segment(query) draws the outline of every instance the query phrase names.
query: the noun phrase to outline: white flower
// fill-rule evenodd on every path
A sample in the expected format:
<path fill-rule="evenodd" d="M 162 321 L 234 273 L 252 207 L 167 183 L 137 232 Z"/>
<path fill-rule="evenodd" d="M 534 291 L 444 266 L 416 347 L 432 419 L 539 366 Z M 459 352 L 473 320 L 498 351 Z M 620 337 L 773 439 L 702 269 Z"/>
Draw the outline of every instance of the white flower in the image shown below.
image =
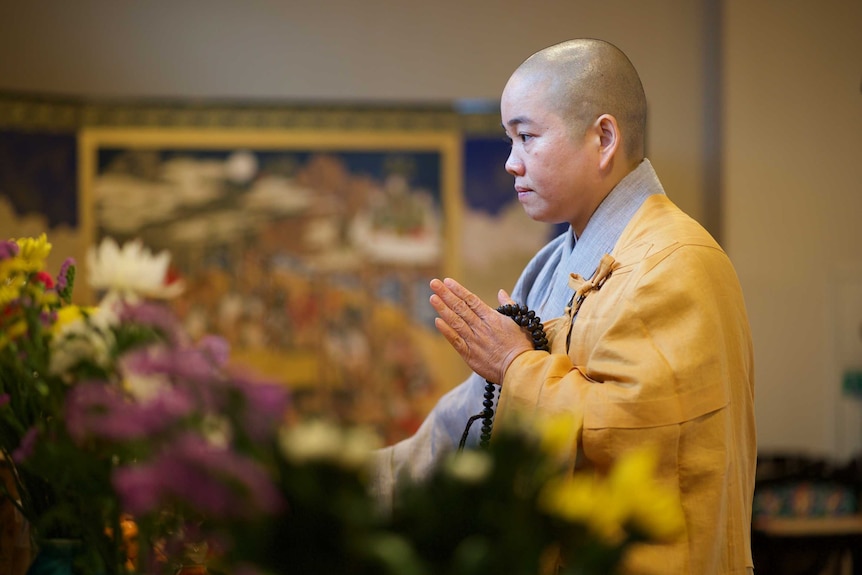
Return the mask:
<path fill-rule="evenodd" d="M 296 462 L 335 460 L 341 448 L 342 439 L 340 430 L 334 425 L 321 421 L 312 421 L 299 424 L 294 427 L 284 428 L 279 433 L 279 444 L 284 454 L 290 459 Z"/>
<path fill-rule="evenodd" d="M 116 343 L 111 327 L 119 321 L 116 316 L 110 309 L 99 307 L 88 317 L 81 317 L 63 326 L 51 341 L 51 351 L 49 369 L 50 374 L 62 375 L 81 361 L 87 360 L 99 366 L 104 367 L 108 366 L 111 358 L 111 351 Z"/>
<path fill-rule="evenodd" d="M 123 388 L 127 392 L 139 403 L 148 403 L 154 400 L 165 391 L 171 387 L 170 379 L 164 374 L 157 373 L 151 374 L 143 374 L 130 370 L 123 369 L 121 365 L 123 376 Z"/>
<path fill-rule="evenodd" d="M 202 424 L 202 431 L 208 443 L 214 446 L 227 449 L 233 436 L 232 426 L 228 418 L 211 414 L 207 414 L 203 419 Z"/>
<path fill-rule="evenodd" d="M 282 452 L 291 460 L 298 463 L 310 461 L 329 461 L 348 468 L 359 468 L 369 462 L 373 450 L 379 446 L 378 438 L 372 432 L 360 428 L 343 430 L 334 424 L 322 421 L 308 421 L 292 427 L 283 428 L 280 432 L 279 441 Z"/>
<path fill-rule="evenodd" d="M 465 483 L 472 484 L 476 484 L 487 478 L 491 471 L 493 466 L 493 462 L 490 456 L 486 453 L 473 450 L 454 453 L 445 461 L 445 469 L 451 476 Z"/>
<path fill-rule="evenodd" d="M 340 461 L 345 465 L 352 468 L 359 468 L 369 462 L 373 451 L 381 446 L 378 436 L 368 429 L 360 428 L 347 430 L 344 440 L 344 444 L 340 457 Z"/>
<path fill-rule="evenodd" d="M 170 298 L 179 295 L 184 287 L 182 282 L 166 283 L 170 256 L 166 250 L 155 255 L 138 240 L 127 242 L 121 249 L 114 239 L 108 237 L 104 239 L 97 248 L 90 247 L 87 254 L 87 265 L 90 286 L 98 290 L 107 290 L 109 299 L 113 297 L 133 302 L 140 297 L 157 298 Z"/>
<path fill-rule="evenodd" d="M 118 363 L 118 368 L 122 381 L 122 388 L 137 402 L 143 404 L 150 403 L 164 393 L 169 391 L 172 386 L 170 378 L 167 374 L 154 371 L 150 369 L 141 369 L 142 361 L 144 366 L 153 361 L 158 362 L 160 358 L 165 356 L 166 350 L 160 346 L 151 346 L 120 357 Z M 100 308 L 109 309 L 104 305 Z"/>

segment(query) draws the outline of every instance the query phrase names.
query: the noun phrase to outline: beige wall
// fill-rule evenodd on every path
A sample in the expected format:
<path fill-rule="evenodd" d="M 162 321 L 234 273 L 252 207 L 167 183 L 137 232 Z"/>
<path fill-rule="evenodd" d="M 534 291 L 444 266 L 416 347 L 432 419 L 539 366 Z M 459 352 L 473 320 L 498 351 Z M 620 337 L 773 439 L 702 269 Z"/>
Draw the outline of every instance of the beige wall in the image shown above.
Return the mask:
<path fill-rule="evenodd" d="M 839 327 L 843 320 L 855 325 L 857 350 L 862 320 L 862 174 L 862 1 L 824 0 L 820 2 L 773 0 L 726 0 L 724 185 L 725 210 L 724 233 L 726 246 L 735 262 L 746 293 L 756 345 L 758 387 L 757 402 L 761 446 L 833 451 L 842 455 L 862 446 L 862 431 L 859 426 L 862 400 L 850 401 L 840 398 Z M 851 313 L 860 314 L 851 320 L 840 312 L 842 283 L 853 284 Z"/>
<path fill-rule="evenodd" d="M 641 72 L 650 102 L 649 153 L 672 199 L 718 234 L 737 264 L 750 309 L 758 362 L 758 419 L 761 446 L 840 453 L 862 443 L 858 422 L 862 405 L 839 401 L 832 280 L 845 268 L 862 267 L 860 228 L 853 219 L 862 212 L 862 99 L 859 92 L 862 49 L 862 4 L 859 0 L 789 1 L 716 0 L 502 1 L 443 0 L 432 2 L 326 0 L 317 2 L 197 0 L 132 2 L 47 0 L 39 3 L 5 2 L 0 6 L 0 90 L 126 98 L 202 98 L 292 101 L 433 102 L 468 99 L 495 100 L 510 71 L 532 51 L 573 36 L 596 36 L 615 42 L 628 53 Z M 713 195 L 723 183 L 725 224 L 717 230 Z M 715 55 L 725 60 L 722 68 L 712 68 Z M 726 21 L 723 35 L 718 33 L 719 14 Z M 723 171 L 716 172 L 722 142 Z M 708 91 L 720 78 L 721 93 Z M 724 97 L 724 108 L 717 108 L 716 94 Z"/>

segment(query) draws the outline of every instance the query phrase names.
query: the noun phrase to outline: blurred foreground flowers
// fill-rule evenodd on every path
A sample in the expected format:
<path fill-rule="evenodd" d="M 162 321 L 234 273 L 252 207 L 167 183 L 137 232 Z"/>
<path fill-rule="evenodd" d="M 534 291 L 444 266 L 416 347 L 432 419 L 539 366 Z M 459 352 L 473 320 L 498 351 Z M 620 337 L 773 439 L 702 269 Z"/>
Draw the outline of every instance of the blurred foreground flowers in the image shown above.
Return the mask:
<path fill-rule="evenodd" d="M 231 368 L 227 343 L 210 335 L 193 342 L 162 299 L 177 294 L 182 284 L 171 277 L 166 253 L 154 255 L 135 241 L 122 247 L 107 239 L 87 257 L 93 287 L 105 292 L 98 306 L 85 308 L 71 303 L 75 264 L 68 260 L 54 277 L 42 268 L 52 246 L 42 237 L 0 242 L 0 450 L 14 477 L 16 490 L 0 492 L 12 500 L 29 523 L 36 547 L 45 549 L 55 538 L 80 542 L 76 564 L 81 573 L 177 573 L 192 563 L 215 573 L 304 574 L 319 573 L 448 575 L 499 572 L 534 575 L 562 558 L 562 573 L 610 575 L 633 543 L 671 540 L 683 525 L 677 499 L 652 481 L 654 462 L 651 452 L 634 452 L 605 478 L 562 473 L 557 455 L 572 434 L 565 421 L 551 422 L 546 430 L 497 433 L 489 449 L 451 454 L 423 482 L 402 479 L 392 509 L 383 512 L 369 493 L 369 469 L 378 438 L 364 431 L 322 421 L 305 421 L 291 412 L 286 389 Z"/>
<path fill-rule="evenodd" d="M 559 440 L 572 437 L 575 425 L 568 417 L 546 421 L 540 430 L 514 426 L 496 432 L 488 449 L 454 453 L 435 470 L 427 481 L 403 484 L 392 517 L 392 530 L 415 555 L 415 562 L 422 569 L 410 570 L 405 562 L 402 573 L 468 574 L 491 573 L 523 574 L 608 575 L 618 574 L 624 558 L 633 545 L 671 543 L 681 534 L 684 523 L 678 495 L 655 481 L 656 452 L 636 449 L 621 459 L 606 478 L 583 472 L 566 472 L 565 454 L 571 445 Z"/>

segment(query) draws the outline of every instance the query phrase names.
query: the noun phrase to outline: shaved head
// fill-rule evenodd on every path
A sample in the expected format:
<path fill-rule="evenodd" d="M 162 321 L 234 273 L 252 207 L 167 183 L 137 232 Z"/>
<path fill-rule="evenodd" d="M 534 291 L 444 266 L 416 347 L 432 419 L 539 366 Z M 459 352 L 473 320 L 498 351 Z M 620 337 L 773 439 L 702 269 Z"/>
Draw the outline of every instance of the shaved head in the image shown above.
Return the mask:
<path fill-rule="evenodd" d="M 513 75 L 525 75 L 547 83 L 550 88 L 546 96 L 549 102 L 571 125 L 573 132 L 581 133 L 602 114 L 609 114 L 615 117 L 622 133 L 624 150 L 631 161 L 640 161 L 644 155 L 646 118 L 646 99 L 640 79 L 633 65 L 623 52 L 608 42 L 591 39 L 576 39 L 551 46 L 536 53 L 523 62 Z"/>

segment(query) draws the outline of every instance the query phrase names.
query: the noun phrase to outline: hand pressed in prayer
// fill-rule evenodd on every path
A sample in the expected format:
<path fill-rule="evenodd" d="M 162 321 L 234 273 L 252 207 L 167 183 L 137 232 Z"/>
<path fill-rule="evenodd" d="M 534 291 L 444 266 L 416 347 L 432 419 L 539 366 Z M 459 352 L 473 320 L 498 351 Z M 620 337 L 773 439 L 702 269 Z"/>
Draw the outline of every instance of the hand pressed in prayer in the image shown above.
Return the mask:
<path fill-rule="evenodd" d="M 434 294 L 430 297 L 431 306 L 437 311 L 439 317 L 434 320 L 436 327 L 474 372 L 491 382 L 502 383 L 504 374 L 515 357 L 526 351 L 532 350 L 533 346 L 529 336 L 512 320 L 484 303 L 480 298 L 451 278 L 443 280 L 435 279 L 429 283 Z M 500 305 L 514 303 L 504 290 L 499 290 L 498 299 Z"/>

